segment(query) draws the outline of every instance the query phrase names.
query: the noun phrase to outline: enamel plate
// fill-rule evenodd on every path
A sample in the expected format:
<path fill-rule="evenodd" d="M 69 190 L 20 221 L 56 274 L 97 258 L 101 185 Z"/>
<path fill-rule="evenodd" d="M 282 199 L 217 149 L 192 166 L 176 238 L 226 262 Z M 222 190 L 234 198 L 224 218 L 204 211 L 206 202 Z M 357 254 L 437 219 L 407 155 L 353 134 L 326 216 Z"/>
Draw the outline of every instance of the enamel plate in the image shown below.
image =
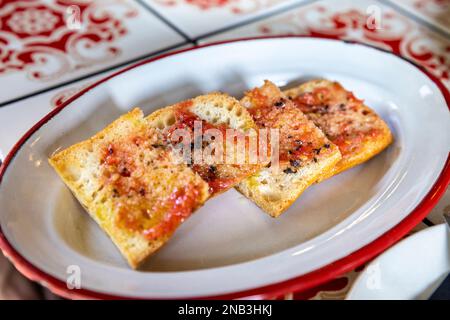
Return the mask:
<path fill-rule="evenodd" d="M 428 299 L 439 286 L 450 271 L 450 237 L 445 223 L 421 231 L 403 240 L 371 262 L 359 276 L 347 296 L 347 300 L 374 300 L 383 299 L 397 300 Z"/>
<path fill-rule="evenodd" d="M 327 39 L 294 37 L 244 39 L 191 49 L 145 61 L 101 81 L 79 93 L 35 125 L 9 154 L 0 172 L 0 247 L 22 273 L 34 280 L 39 281 L 60 295 L 73 298 L 100 298 L 123 297 L 145 298 L 238 297 L 270 297 L 291 290 L 302 290 L 327 280 L 353 268 L 387 248 L 419 222 L 436 203 L 449 183 L 450 114 L 448 107 L 449 93 L 439 81 L 411 63 L 393 54 L 364 45 Z M 240 97 L 244 90 L 261 85 L 266 78 L 283 87 L 316 77 L 323 77 L 339 81 L 378 112 L 392 129 L 396 141 L 386 150 L 366 163 L 310 188 L 278 219 L 271 218 L 234 190 L 212 199 L 180 227 L 171 240 L 138 271 L 131 270 L 112 243 L 77 202 L 48 164 L 47 159 L 54 152 L 89 137 L 135 106 L 140 106 L 147 114 L 163 106 L 203 93 L 219 90 Z M 67 289 L 65 280 L 74 275 L 80 276 L 81 289 Z"/>

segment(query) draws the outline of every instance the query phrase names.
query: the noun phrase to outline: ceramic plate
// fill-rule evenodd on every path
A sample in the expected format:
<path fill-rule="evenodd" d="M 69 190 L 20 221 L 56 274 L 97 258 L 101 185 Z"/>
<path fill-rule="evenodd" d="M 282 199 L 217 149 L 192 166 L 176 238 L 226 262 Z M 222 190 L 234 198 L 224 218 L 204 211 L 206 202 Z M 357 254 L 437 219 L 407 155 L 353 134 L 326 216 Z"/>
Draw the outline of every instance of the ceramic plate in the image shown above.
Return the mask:
<path fill-rule="evenodd" d="M 442 224 L 419 232 L 405 239 L 384 253 L 369 264 L 357 279 L 347 297 L 348 300 L 364 300 L 393 299 L 397 300 L 428 299 L 450 271 L 450 237 L 446 225 Z"/>
<path fill-rule="evenodd" d="M 0 246 L 20 271 L 32 279 L 40 281 L 58 293 L 67 297 L 93 297 L 176 298 L 199 297 L 269 297 L 291 290 L 301 290 L 327 280 L 361 263 L 392 244 L 423 218 L 441 196 L 449 181 L 448 159 L 450 142 L 450 115 L 448 107 L 449 94 L 440 82 L 414 65 L 395 55 L 364 45 L 327 39 L 295 37 L 244 39 L 189 49 L 140 63 L 103 80 L 76 95 L 33 127 L 7 157 L 0 173 Z M 377 111 L 392 129 L 396 141 L 386 150 L 366 163 L 308 189 L 282 217 L 272 219 L 233 189 L 211 200 L 179 228 L 173 238 L 138 271 L 131 270 L 108 238 L 87 215 L 48 164 L 46 159 L 55 151 L 87 138 L 133 107 L 140 106 L 147 114 L 161 107 L 205 92 L 220 90 L 239 97 L 245 90 L 262 84 L 264 79 L 270 79 L 282 87 L 317 77 L 323 77 L 339 81 Z M 68 290 L 65 281 L 73 268 L 81 271 L 81 290 Z"/>

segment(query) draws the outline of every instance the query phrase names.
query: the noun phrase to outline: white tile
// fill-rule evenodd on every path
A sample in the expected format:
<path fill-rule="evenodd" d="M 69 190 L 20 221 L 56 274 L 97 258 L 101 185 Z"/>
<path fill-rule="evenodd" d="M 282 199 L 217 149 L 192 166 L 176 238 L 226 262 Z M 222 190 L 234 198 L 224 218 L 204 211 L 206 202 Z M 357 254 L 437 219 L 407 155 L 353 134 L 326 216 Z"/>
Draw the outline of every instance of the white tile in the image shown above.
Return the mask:
<path fill-rule="evenodd" d="M 357 40 L 392 51 L 398 51 L 404 56 L 425 67 L 450 87 L 450 40 L 417 24 L 414 20 L 404 16 L 391 8 L 373 0 L 361 0 L 356 2 L 348 0 L 322 0 L 239 28 L 204 39 L 199 43 L 205 43 L 222 40 L 244 37 L 285 34 L 333 36 L 343 39 Z"/>
<path fill-rule="evenodd" d="M 276 10 L 280 10 L 287 7 L 305 2 L 308 0 L 211 0 L 144 0 L 152 8 L 192 38 L 207 34 L 253 18 L 263 14 L 268 14 Z"/>
<path fill-rule="evenodd" d="M 108 74 L 103 74 L 96 77 L 85 80 L 56 89 L 50 91 L 39 95 L 10 104 L 6 106 L 0 107 L 0 159 L 3 159 L 14 145 L 26 132 L 29 129 L 55 107 L 57 101 L 62 102 L 66 96 L 66 98 L 75 93 L 81 88 L 94 82 Z"/>
<path fill-rule="evenodd" d="M 76 9 L 67 13 L 67 5 L 57 4 L 57 0 L 39 1 L 3 1 L 0 5 L 0 22 L 2 26 L 0 33 L 0 103 L 62 83 L 139 57 L 183 42 L 184 38 L 142 6 L 133 1 L 114 0 L 82 1 L 75 2 L 80 10 L 80 19 L 74 17 L 78 16 Z M 79 25 L 73 21 L 82 21 Z"/>

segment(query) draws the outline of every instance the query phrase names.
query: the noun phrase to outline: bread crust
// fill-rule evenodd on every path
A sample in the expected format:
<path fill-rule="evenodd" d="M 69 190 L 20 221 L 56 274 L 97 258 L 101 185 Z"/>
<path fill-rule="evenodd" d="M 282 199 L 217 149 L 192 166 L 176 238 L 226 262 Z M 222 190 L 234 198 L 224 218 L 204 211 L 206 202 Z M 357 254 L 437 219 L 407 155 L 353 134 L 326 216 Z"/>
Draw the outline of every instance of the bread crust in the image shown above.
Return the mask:
<path fill-rule="evenodd" d="M 297 87 L 283 91 L 287 96 L 291 98 L 306 115 L 312 121 L 325 133 L 330 140 L 338 146 L 343 158 L 337 163 L 333 170 L 324 174 L 317 182 L 321 181 L 366 161 L 382 151 L 393 141 L 393 136 L 387 124 L 372 110 L 339 83 L 322 79 L 317 79 L 305 83 Z"/>

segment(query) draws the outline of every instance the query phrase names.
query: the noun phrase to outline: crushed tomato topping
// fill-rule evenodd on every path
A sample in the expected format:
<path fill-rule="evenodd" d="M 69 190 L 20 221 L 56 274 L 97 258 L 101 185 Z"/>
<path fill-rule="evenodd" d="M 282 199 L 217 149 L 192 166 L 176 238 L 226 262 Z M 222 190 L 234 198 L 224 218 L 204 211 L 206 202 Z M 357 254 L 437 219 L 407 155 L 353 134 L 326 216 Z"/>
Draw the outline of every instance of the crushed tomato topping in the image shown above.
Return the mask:
<path fill-rule="evenodd" d="M 325 87 L 320 87 L 316 88 L 310 92 L 303 93 L 291 99 L 301 111 L 321 129 L 326 135 L 339 149 L 343 156 L 351 154 L 361 148 L 366 139 L 372 139 L 383 133 L 379 129 L 373 128 L 372 124 L 376 122 L 376 115 L 370 110 L 363 105 L 363 101 L 355 97 L 353 93 L 345 90 L 339 83 L 333 83 L 331 88 Z M 362 118 L 361 122 L 354 122 L 355 115 Z"/>
<path fill-rule="evenodd" d="M 146 166 L 153 160 L 164 162 L 168 156 L 168 151 L 164 149 L 155 135 L 150 132 L 135 136 L 109 144 L 102 150 L 101 164 L 102 172 L 102 179 L 105 185 L 111 188 L 113 195 L 113 202 L 118 211 L 116 218 L 117 225 L 122 226 L 132 231 L 140 232 L 149 239 L 155 239 L 172 233 L 193 211 L 199 204 L 197 200 L 200 192 L 197 185 L 191 183 L 179 188 L 175 188 L 165 200 L 159 200 L 152 196 L 152 183 L 145 176 Z M 158 152 L 150 159 L 140 158 L 144 149 L 159 148 Z"/>
<path fill-rule="evenodd" d="M 316 156 L 323 152 L 328 152 L 328 148 L 324 148 L 324 139 L 318 136 L 314 126 L 311 126 L 305 116 L 299 112 L 297 108 L 293 102 L 284 98 L 279 98 L 273 101 L 263 93 L 261 89 L 256 88 L 247 93 L 247 97 L 250 97 L 253 105 L 248 109 L 258 127 L 263 128 L 274 128 L 279 129 L 279 156 L 280 164 L 296 164 L 284 170 L 287 173 L 295 173 L 297 168 L 301 166 L 303 162 L 312 161 L 317 161 Z"/>
<path fill-rule="evenodd" d="M 162 236 L 173 233 L 178 226 L 186 219 L 190 216 L 197 205 L 197 201 L 199 194 L 199 190 L 190 184 L 182 189 L 176 189 L 162 205 L 163 207 L 168 209 L 161 222 L 157 225 L 144 230 L 144 234 L 148 239 L 152 240 L 160 238 Z"/>
<path fill-rule="evenodd" d="M 166 141 L 172 144 L 180 143 L 180 141 L 174 141 L 173 134 L 177 129 L 186 129 L 190 133 L 191 141 L 183 141 L 191 150 L 191 157 L 197 144 L 194 143 L 194 125 L 196 121 L 201 122 L 202 126 L 202 136 L 204 137 L 205 132 L 210 129 L 215 129 L 220 131 L 222 135 L 224 146 L 223 144 L 224 157 L 226 153 L 226 132 L 228 128 L 226 125 L 220 124 L 211 124 L 187 109 L 193 104 L 188 101 L 178 104 L 175 113 L 175 123 L 170 126 L 166 132 Z M 214 164 L 198 163 L 192 164 L 192 158 L 191 160 L 191 169 L 198 174 L 202 179 L 208 183 L 210 193 L 213 194 L 219 193 L 232 187 L 239 178 L 236 174 L 236 171 L 232 172 L 229 171 L 230 166 L 222 163 L 226 162 L 223 156 L 221 163 Z M 204 139 L 201 147 L 203 151 L 209 145 Z M 236 140 L 241 132 L 236 130 Z M 248 140 L 246 139 L 246 143 L 248 146 Z M 239 174 L 245 174 L 243 171 Z"/>

